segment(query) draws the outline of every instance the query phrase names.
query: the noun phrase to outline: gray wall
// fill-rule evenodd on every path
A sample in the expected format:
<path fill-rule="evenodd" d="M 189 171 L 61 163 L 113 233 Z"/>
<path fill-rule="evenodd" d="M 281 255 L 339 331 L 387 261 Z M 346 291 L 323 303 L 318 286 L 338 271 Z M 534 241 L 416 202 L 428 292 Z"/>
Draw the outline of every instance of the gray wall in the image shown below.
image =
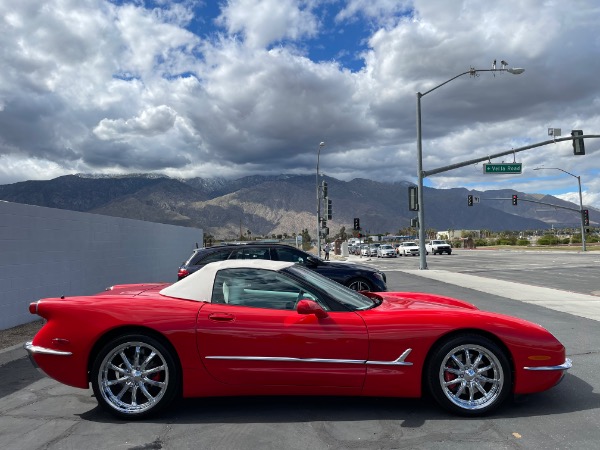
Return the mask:
<path fill-rule="evenodd" d="M 202 245 L 203 233 L 201 229 L 190 228 L 49 208 L 0 201 L 0 329 L 5 329 L 39 319 L 28 312 L 28 303 L 47 297 L 94 294 L 113 284 L 148 282 L 176 281 L 178 267 L 191 253 L 196 244 Z"/>

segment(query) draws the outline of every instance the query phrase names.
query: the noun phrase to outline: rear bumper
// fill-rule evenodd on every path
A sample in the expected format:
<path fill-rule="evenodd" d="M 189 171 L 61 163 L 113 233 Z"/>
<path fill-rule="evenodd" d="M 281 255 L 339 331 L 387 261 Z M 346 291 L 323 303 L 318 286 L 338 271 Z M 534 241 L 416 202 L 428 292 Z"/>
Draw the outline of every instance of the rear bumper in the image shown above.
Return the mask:
<path fill-rule="evenodd" d="M 34 357 L 35 354 L 58 356 L 71 356 L 73 352 L 61 351 L 38 346 L 32 344 L 32 341 L 29 341 L 24 344 L 24 349 L 27 351 L 28 357 L 33 366 L 41 373 L 46 376 L 50 376 L 39 366 Z"/>

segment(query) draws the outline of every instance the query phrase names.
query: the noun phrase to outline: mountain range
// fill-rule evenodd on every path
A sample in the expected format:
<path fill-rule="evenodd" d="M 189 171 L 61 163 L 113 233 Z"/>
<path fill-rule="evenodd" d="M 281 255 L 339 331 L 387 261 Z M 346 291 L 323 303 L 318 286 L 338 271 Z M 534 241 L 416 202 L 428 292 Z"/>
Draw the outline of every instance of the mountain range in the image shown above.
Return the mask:
<path fill-rule="evenodd" d="M 248 176 L 233 180 L 221 178 L 178 179 L 154 175 L 100 176 L 80 174 L 63 176 L 48 181 L 28 181 L 0 186 L 0 199 L 13 202 L 200 228 L 219 239 L 233 239 L 242 235 L 263 236 L 299 233 L 305 228 L 314 236 L 316 225 L 316 180 L 314 175 Z M 550 204 L 579 210 L 579 206 L 548 195 L 523 193 L 512 190 L 476 191 L 461 188 L 438 189 L 425 187 L 424 193 L 426 228 L 435 230 L 486 229 L 491 231 L 541 229 L 556 227 L 580 227 L 579 212 L 545 206 Z M 408 226 L 417 213 L 408 209 L 408 187 L 414 184 L 407 182 L 386 183 L 363 179 L 344 181 L 329 177 L 322 177 L 328 184 L 328 191 L 333 207 L 333 217 L 328 224 L 331 234 L 337 233 L 342 226 L 351 231 L 354 218 L 358 218 L 364 231 L 374 234 L 397 233 Z M 600 220 L 600 210 L 589 207 L 590 225 L 595 226 Z M 480 201 L 472 206 L 467 205 L 467 195 L 472 195 Z M 518 195 L 518 205 L 511 204 L 513 194 Z"/>

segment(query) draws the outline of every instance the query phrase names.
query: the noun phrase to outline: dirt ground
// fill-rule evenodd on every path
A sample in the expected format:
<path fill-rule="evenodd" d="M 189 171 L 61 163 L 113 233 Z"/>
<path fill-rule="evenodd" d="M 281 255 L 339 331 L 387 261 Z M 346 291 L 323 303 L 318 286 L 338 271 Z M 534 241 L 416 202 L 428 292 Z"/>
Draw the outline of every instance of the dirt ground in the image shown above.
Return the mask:
<path fill-rule="evenodd" d="M 20 344 L 32 339 L 35 334 L 40 330 L 43 324 L 43 320 L 38 320 L 33 322 L 0 331 L 0 350 L 6 348 L 11 347 L 15 345 Z"/>

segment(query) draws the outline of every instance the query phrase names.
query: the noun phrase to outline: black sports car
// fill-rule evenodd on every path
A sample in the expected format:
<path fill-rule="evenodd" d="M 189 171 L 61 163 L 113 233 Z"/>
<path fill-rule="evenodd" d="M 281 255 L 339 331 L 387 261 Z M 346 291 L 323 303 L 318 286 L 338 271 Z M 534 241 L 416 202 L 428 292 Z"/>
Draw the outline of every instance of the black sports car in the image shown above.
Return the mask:
<path fill-rule="evenodd" d="M 386 278 L 384 273 L 371 267 L 352 263 L 325 261 L 315 256 L 288 245 L 278 244 L 250 243 L 252 244 L 228 244 L 219 246 L 195 249 L 192 254 L 179 268 L 177 279 L 181 279 L 194 272 L 209 263 L 231 259 L 258 259 L 282 261 L 298 263 L 357 291 L 371 291 L 376 292 L 387 291 Z"/>

